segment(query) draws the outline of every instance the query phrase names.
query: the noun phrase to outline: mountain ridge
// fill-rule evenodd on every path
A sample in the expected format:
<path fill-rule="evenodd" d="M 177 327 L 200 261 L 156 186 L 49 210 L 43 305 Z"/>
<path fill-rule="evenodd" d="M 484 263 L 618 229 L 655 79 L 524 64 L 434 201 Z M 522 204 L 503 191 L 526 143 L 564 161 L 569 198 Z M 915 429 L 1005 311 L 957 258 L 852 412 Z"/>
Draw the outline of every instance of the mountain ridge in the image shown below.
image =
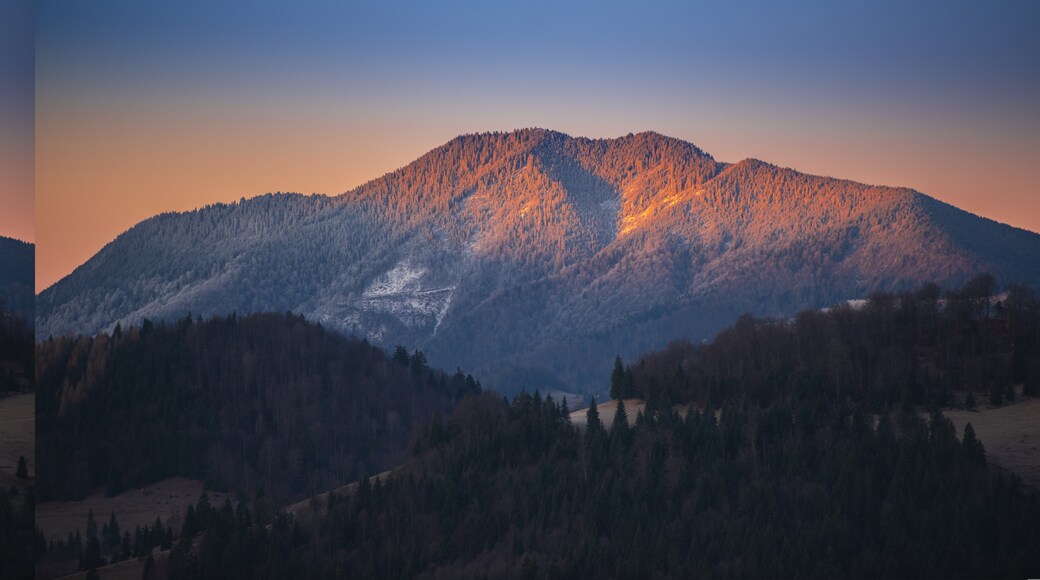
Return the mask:
<path fill-rule="evenodd" d="M 595 390 L 588 377 L 601 376 L 612 360 L 591 353 L 635 355 L 678 338 L 704 339 L 742 313 L 782 314 L 856 298 L 873 289 L 901 290 L 929 280 L 953 286 L 984 269 L 1005 280 L 1040 286 L 1040 235 L 975 216 L 915 191 L 809 175 L 754 159 L 724 164 L 691 143 L 649 131 L 613 139 L 576 138 L 548 129 L 461 135 L 404 166 L 338 196 L 267 195 L 181 213 L 164 214 L 135 225 L 66 278 L 40 294 L 39 336 L 94 332 L 146 318 L 174 318 L 190 311 L 207 315 L 234 311 L 293 310 L 348 333 L 363 335 L 380 344 L 400 343 L 423 348 L 438 366 L 473 368 L 488 383 Z"/>

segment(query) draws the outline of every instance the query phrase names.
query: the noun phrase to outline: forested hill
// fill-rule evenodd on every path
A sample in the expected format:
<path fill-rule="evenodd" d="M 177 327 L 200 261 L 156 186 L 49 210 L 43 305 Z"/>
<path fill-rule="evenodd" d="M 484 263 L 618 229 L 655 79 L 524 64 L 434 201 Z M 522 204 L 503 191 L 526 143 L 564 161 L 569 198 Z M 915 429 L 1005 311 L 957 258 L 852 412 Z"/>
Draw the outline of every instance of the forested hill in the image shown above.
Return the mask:
<path fill-rule="evenodd" d="M 0 236 L 0 301 L 8 312 L 12 312 L 28 320 L 33 319 L 35 297 L 33 288 L 34 278 L 35 248 L 33 244 L 10 238 Z"/>
<path fill-rule="evenodd" d="M 77 270 L 39 295 L 38 337 L 110 331 L 116 323 L 139 324 L 143 318 L 175 320 L 190 311 L 208 316 L 261 311 L 297 311 L 328 326 L 387 346 L 399 343 L 423 349 L 437 367 L 470 369 L 492 387 L 512 391 L 522 386 L 593 392 L 617 352 L 629 359 L 679 338 L 706 339 L 744 313 L 779 316 L 863 296 L 874 290 L 900 291 L 928 281 L 957 286 L 979 271 L 991 271 L 1001 282 L 1018 281 L 1040 288 L 1040 235 L 975 216 L 911 190 L 809 175 L 753 159 L 724 164 L 691 143 L 651 132 L 606 139 L 576 138 L 547 129 L 460 136 L 393 172 L 336 197 L 277 194 L 151 218 L 126 231 Z"/>
<path fill-rule="evenodd" d="M 315 509 L 323 516 L 315 527 L 281 516 L 267 529 L 233 515 L 230 508 L 202 539 L 197 554 L 174 550 L 170 567 L 194 568 L 201 578 L 219 578 L 244 569 L 256 577 L 507 578 L 872 577 L 931 578 L 1032 577 L 1040 572 L 1040 500 L 1019 479 L 988 467 L 985 448 L 969 425 L 960 434 L 939 411 L 922 421 L 920 403 L 937 406 L 969 385 L 993 385 L 993 396 L 1002 396 L 1010 383 L 1035 388 L 1040 308 L 1034 292 L 1026 287 L 997 288 L 993 277 L 982 275 L 947 293 L 932 284 L 897 296 L 875 292 L 865 304 L 802 314 L 793 319 L 762 320 L 746 317 L 705 346 L 678 344 L 613 372 L 615 395 L 649 397 L 646 414 L 616 417 L 609 431 L 592 411 L 583 430 L 571 425 L 565 404 L 524 392 L 510 402 L 487 394 L 460 402 L 446 422 L 435 418 L 423 431 L 411 457 L 385 480 L 363 481 L 354 492 L 333 497 Z M 705 401 L 681 417 L 675 404 Z M 225 537 L 233 537 L 248 548 L 226 549 Z"/>
<path fill-rule="evenodd" d="M 938 407 L 966 404 L 969 392 L 972 400 L 1002 402 L 1019 391 L 1033 395 L 1040 395 L 1040 301 L 1032 288 L 1015 284 L 1001 289 L 991 275 L 978 275 L 959 288 L 945 292 L 932 283 L 902 294 L 874 293 L 863 303 L 801 313 L 793 318 L 776 319 L 745 317 L 719 334 L 710 344 L 696 345 L 683 340 L 661 351 L 647 354 L 627 369 L 614 370 L 613 395 L 646 398 L 652 408 L 656 402 L 682 401 L 717 408 L 728 400 L 745 396 L 764 405 L 810 390 L 833 402 L 856 400 L 875 412 L 893 405 Z"/>
<path fill-rule="evenodd" d="M 0 397 L 9 392 L 20 391 L 25 392 L 33 390 L 34 354 L 34 337 L 32 325 L 22 316 L 7 311 L 4 306 L 0 304 Z"/>
<path fill-rule="evenodd" d="M 37 345 L 37 417 L 38 495 L 41 500 L 78 498 L 103 485 L 109 493 L 172 476 L 204 479 L 215 488 L 253 494 L 262 489 L 277 502 L 296 499 L 352 481 L 364 473 L 375 473 L 399 461 L 411 439 L 413 424 L 438 410 L 446 411 L 456 399 L 481 389 L 471 377 L 429 369 L 421 352 L 396 351 L 392 357 L 364 341 L 350 339 L 289 314 L 258 314 L 245 317 L 223 317 L 202 321 L 186 317 L 170 324 L 149 323 L 91 337 L 49 339 Z"/>

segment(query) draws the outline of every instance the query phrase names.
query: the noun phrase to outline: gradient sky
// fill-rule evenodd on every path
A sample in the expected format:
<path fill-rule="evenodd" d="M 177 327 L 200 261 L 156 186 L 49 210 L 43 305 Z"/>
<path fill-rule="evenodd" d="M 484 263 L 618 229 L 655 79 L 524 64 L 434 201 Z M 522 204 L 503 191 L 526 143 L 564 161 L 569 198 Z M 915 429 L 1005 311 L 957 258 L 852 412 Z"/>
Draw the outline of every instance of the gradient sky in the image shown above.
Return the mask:
<path fill-rule="evenodd" d="M 154 214 L 277 191 L 338 194 L 404 164 L 461 133 L 541 126 L 580 136 L 609 137 L 650 129 L 691 141 L 725 162 L 754 157 L 812 173 L 914 188 L 968 210 L 1013 225 L 1040 232 L 1040 1 L 688 2 L 425 2 L 233 2 L 133 0 L 37 1 L 36 135 L 37 285 L 41 290 L 65 275 L 125 229 Z"/>
<path fill-rule="evenodd" d="M 4 0 L 0 5 L 0 236 L 13 237 L 31 242 L 35 239 L 33 194 L 34 104 L 33 77 L 34 57 L 34 29 L 32 0 Z"/>

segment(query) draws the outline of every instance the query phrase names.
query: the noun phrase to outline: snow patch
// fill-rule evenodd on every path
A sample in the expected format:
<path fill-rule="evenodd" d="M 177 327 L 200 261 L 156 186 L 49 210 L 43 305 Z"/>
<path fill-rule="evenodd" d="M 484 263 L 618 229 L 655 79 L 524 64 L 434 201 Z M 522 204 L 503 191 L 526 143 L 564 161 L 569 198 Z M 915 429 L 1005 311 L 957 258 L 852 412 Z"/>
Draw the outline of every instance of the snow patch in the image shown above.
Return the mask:
<path fill-rule="evenodd" d="M 395 317 L 409 328 L 419 328 L 432 326 L 435 334 L 446 315 L 454 294 L 455 286 L 433 287 L 426 287 L 424 280 L 430 272 L 427 268 L 414 265 L 407 257 L 372 282 L 353 305 L 362 312 L 389 314 Z M 382 331 L 370 331 L 368 335 L 377 340 L 381 337 Z"/>
<path fill-rule="evenodd" d="M 429 271 L 425 268 L 412 266 L 406 258 L 392 269 L 373 281 L 363 293 L 361 298 L 375 298 L 417 291 L 421 289 L 423 279 Z"/>

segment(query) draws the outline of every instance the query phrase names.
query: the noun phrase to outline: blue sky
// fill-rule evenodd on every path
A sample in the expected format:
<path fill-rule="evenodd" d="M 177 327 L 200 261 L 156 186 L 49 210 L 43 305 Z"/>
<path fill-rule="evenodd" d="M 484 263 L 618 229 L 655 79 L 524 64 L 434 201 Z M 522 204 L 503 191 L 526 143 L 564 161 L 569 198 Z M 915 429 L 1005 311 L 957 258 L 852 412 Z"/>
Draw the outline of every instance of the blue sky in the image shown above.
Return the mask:
<path fill-rule="evenodd" d="M 32 241 L 34 237 L 33 192 L 32 181 L 33 173 L 34 81 L 34 34 L 33 13 L 31 0 L 7 0 L 0 4 L 0 235 Z"/>
<path fill-rule="evenodd" d="M 1039 231 L 1038 195 L 1040 145 L 1040 2 L 865 2 L 308 2 L 90 1 L 40 0 L 37 4 L 38 211 L 42 258 L 49 282 L 68 271 L 125 228 L 153 213 L 276 190 L 338 193 L 399 166 L 460 133 L 538 126 L 599 138 L 652 129 L 692 141 L 725 162 L 753 156 L 809 172 L 915 188 L 974 212 Z M 103 201 L 108 214 L 92 228 L 74 223 Z M 95 204 L 69 203 L 71 196 L 88 197 Z M 141 171 L 121 171 L 130 157 Z"/>

